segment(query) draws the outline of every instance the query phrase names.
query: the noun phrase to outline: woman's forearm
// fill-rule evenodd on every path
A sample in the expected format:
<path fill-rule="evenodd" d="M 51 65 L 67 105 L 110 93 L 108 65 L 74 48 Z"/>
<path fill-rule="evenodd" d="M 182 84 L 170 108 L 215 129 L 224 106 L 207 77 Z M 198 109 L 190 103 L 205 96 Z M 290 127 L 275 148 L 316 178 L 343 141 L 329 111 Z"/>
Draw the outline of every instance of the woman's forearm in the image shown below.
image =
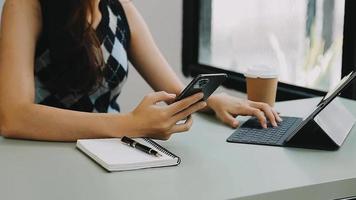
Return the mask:
<path fill-rule="evenodd" d="M 78 139 L 85 138 L 119 137 L 125 135 L 134 137 L 141 136 L 130 119 L 130 114 L 118 114 L 90 113 L 66 110 L 35 104 L 30 105 L 18 106 L 11 110 L 7 109 L 6 113 L 2 111 L 0 118 L 1 131 L 3 136 L 13 138 L 54 141 L 74 141 Z"/>
<path fill-rule="evenodd" d="M 184 86 L 176 74 L 172 69 L 166 60 L 157 46 L 144 20 L 133 4 L 132 2 L 123 4 L 128 20 L 131 31 L 130 56 L 130 60 L 135 67 L 138 71 L 150 85 L 155 91 L 166 91 L 172 93 L 179 94 L 182 90 Z"/>

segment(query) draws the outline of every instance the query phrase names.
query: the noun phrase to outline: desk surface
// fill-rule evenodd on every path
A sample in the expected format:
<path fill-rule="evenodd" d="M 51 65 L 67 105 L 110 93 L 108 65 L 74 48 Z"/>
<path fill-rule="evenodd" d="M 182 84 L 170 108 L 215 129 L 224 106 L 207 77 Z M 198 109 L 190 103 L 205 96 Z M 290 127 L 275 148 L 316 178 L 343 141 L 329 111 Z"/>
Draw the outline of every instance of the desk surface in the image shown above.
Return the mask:
<path fill-rule="evenodd" d="M 356 195 L 356 129 L 354 128 L 340 150 L 332 152 L 303 149 L 275 147 L 227 143 L 226 139 L 234 130 L 217 122 L 214 117 L 199 114 L 194 117 L 195 122 L 190 132 L 177 134 L 168 141 L 159 143 L 183 158 L 182 163 L 176 167 L 171 167 L 111 173 L 107 172 L 75 148 L 75 143 L 40 142 L 4 139 L 0 136 L 0 193 L 1 199 L 83 199 L 87 200 L 94 199 L 227 199 L 243 197 L 243 199 L 312 199 L 328 199 Z M 310 109 L 317 103 L 318 99 L 310 99 L 278 103 L 276 107 L 282 114 L 303 117 L 306 110 Z M 355 116 L 356 114 L 356 102 L 342 99 L 342 101 Z"/>

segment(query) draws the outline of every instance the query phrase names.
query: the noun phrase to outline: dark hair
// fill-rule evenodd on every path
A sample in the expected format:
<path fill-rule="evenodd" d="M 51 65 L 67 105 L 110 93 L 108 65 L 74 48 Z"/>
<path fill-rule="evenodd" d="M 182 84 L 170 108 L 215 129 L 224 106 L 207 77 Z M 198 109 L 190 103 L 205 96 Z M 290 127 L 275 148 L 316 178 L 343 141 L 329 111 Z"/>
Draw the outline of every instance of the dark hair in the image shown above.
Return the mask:
<path fill-rule="evenodd" d="M 47 39 L 49 46 L 51 62 L 46 73 L 39 77 L 47 89 L 60 95 L 70 93 L 80 93 L 93 92 L 101 83 L 103 75 L 102 71 L 104 66 L 102 53 L 98 39 L 95 31 L 92 27 L 92 22 L 88 22 L 88 15 L 94 16 L 94 0 L 42 0 L 41 3 L 46 6 L 42 6 L 43 22 L 43 35 L 47 35 Z"/>

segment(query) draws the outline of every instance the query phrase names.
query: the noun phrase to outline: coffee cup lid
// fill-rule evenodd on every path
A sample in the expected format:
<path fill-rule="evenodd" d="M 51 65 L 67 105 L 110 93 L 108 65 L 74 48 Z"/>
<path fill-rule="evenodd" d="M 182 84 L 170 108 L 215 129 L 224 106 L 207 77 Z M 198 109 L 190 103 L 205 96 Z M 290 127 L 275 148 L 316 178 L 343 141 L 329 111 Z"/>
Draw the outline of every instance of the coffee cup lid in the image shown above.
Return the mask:
<path fill-rule="evenodd" d="M 275 67 L 271 67 L 262 65 L 257 65 L 259 66 L 254 66 L 248 67 L 245 73 L 244 74 L 245 77 L 252 78 L 277 78 L 279 74 L 279 70 Z"/>

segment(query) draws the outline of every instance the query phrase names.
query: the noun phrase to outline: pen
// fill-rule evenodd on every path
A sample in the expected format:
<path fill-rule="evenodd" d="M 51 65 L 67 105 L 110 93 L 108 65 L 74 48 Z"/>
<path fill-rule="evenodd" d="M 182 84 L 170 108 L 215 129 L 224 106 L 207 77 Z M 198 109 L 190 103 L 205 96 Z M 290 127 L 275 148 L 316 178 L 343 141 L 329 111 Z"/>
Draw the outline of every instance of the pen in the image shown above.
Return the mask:
<path fill-rule="evenodd" d="M 122 137 L 121 141 L 126 144 L 132 147 L 148 154 L 153 155 L 158 157 L 163 156 L 160 154 L 155 150 L 134 140 L 128 137 L 124 136 L 125 137 Z"/>

